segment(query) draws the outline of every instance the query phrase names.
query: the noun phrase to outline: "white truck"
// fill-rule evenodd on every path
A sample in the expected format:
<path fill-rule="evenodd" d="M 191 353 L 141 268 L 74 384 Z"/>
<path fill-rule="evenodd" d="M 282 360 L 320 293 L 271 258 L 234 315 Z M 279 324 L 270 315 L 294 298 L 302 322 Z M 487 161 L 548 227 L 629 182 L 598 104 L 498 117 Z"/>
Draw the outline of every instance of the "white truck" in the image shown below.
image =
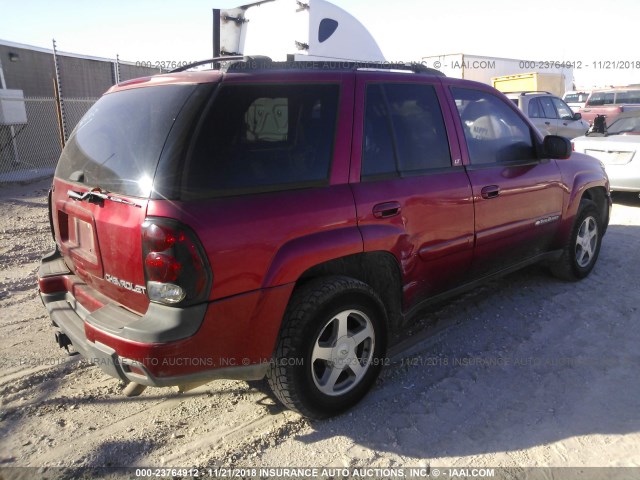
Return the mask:
<path fill-rule="evenodd" d="M 563 91 L 559 95 L 573 88 L 574 77 L 572 68 L 560 68 L 552 63 L 546 64 L 539 62 L 507 58 L 464 54 L 459 52 L 458 54 L 449 54 L 428 56 L 421 58 L 426 67 L 438 69 L 449 77 L 466 79 L 481 82 L 493 86 L 493 78 L 536 72 L 540 67 L 544 67 L 544 74 L 564 75 Z"/>

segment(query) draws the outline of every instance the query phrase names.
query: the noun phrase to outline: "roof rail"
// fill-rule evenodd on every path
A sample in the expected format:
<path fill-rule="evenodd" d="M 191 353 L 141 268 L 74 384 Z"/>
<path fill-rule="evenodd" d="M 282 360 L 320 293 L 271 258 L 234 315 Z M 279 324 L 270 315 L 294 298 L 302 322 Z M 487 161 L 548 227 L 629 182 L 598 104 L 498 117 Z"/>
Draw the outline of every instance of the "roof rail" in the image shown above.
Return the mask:
<path fill-rule="evenodd" d="M 550 95 L 553 93 L 546 91 L 520 91 L 522 92 L 517 92 L 522 96 L 524 96 L 530 94 L 539 94 L 537 93 L 550 94 Z M 513 93 L 515 93 L 514 91 Z"/>
<path fill-rule="evenodd" d="M 218 63 L 224 61 L 229 61 L 242 60 L 246 57 L 240 55 L 238 56 L 222 56 L 196 62 L 181 66 L 168 72 L 170 73 L 175 73 L 184 71 L 194 67 L 210 64 Z"/>
<path fill-rule="evenodd" d="M 324 61 L 312 60 L 302 60 L 279 62 L 272 61 L 267 57 L 245 57 L 243 60 L 234 62 L 227 65 L 224 69 L 228 72 L 271 69 L 276 70 L 296 69 L 305 70 L 365 70 L 388 71 L 402 71 L 440 76 L 446 76 L 438 70 L 427 67 L 419 63 L 409 63 L 367 62 L 344 60 L 332 60 L 328 59 Z"/>
<path fill-rule="evenodd" d="M 223 56 L 191 63 L 172 70 L 168 73 L 178 73 L 194 67 L 210 64 L 214 65 L 223 62 L 229 62 L 218 69 L 225 72 L 234 72 L 252 70 L 284 70 L 288 69 L 315 70 L 364 70 L 387 71 L 402 71 L 440 76 L 446 76 L 441 72 L 419 63 L 366 62 L 346 60 L 331 60 L 321 61 L 291 60 L 283 62 L 275 62 L 267 56 L 246 56 L 237 55 L 233 56 Z"/>

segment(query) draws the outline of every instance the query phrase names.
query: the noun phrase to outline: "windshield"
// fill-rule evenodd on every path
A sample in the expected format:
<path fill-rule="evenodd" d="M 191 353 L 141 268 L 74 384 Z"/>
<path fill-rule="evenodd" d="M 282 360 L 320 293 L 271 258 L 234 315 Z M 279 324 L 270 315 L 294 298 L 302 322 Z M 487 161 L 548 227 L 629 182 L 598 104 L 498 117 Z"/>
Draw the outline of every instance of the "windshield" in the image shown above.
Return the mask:
<path fill-rule="evenodd" d="M 616 119 L 607 129 L 607 133 L 610 134 L 633 133 L 640 134 L 640 116 L 632 116 L 630 117 L 625 117 Z"/>
<path fill-rule="evenodd" d="M 165 141 L 181 108 L 196 86 L 190 85 L 166 85 L 120 91 L 105 95 L 92 106 L 73 131 L 61 155 L 56 172 L 58 178 L 126 195 L 149 197 L 155 172 Z"/>

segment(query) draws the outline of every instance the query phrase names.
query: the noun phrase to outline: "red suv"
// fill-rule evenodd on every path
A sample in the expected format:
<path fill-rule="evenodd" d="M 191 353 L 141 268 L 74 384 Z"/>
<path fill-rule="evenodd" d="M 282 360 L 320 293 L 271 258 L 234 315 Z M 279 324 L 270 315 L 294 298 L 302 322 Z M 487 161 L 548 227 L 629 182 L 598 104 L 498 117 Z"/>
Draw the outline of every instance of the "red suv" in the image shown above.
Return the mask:
<path fill-rule="evenodd" d="M 569 140 L 552 135 L 545 138 L 504 95 L 483 84 L 445 77 L 432 70 L 356 64 L 272 63 L 265 59 L 229 62 L 222 70 L 171 73 L 122 83 L 110 89 L 79 122 L 61 156 L 50 193 L 50 217 L 57 249 L 43 259 L 38 277 L 41 296 L 57 330 L 58 345 L 74 348 L 109 374 L 128 383 L 126 394 L 137 394 L 146 386 L 179 386 L 185 389 L 219 378 L 256 380 L 266 377 L 279 401 L 307 416 L 321 418 L 347 409 L 365 395 L 383 366 L 388 332 L 403 329 L 404 322 L 426 305 L 532 263 L 545 260 L 561 278 L 580 279 L 593 269 L 608 222 L 611 203 L 607 177 L 598 160 L 571 151 Z"/>

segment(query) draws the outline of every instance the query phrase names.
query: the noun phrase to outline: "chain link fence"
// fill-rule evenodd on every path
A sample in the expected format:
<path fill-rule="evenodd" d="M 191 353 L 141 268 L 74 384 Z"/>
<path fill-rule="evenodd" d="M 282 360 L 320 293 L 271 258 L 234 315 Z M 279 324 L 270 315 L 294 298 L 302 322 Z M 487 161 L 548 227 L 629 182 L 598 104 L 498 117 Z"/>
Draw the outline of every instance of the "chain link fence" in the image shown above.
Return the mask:
<path fill-rule="evenodd" d="M 61 152 L 61 146 L 55 97 L 27 97 L 24 99 L 28 123 L 24 125 L 14 126 L 0 126 L 0 183 L 4 182 L 27 181 L 33 179 L 52 176 Z M 70 133 L 90 107 L 96 102 L 97 98 L 76 99 L 69 98 L 63 100 L 67 131 Z"/>

